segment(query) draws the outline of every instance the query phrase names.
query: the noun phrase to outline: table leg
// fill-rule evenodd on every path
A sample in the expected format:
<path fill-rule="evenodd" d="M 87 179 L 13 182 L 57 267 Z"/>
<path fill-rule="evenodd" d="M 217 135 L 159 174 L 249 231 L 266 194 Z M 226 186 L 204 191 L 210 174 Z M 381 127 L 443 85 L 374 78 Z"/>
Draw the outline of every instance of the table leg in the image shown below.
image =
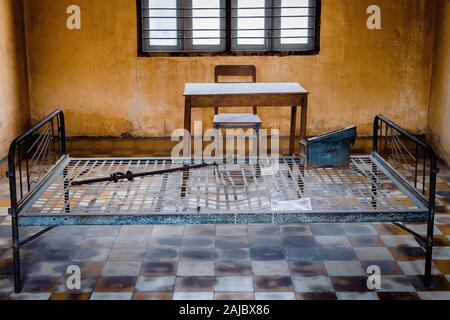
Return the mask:
<path fill-rule="evenodd" d="M 184 129 L 190 132 L 191 130 L 191 119 L 192 115 L 191 114 L 191 101 L 189 97 L 186 97 L 185 100 L 185 104 L 184 123 Z"/>
<path fill-rule="evenodd" d="M 183 157 L 187 158 L 191 157 L 191 140 L 192 136 L 191 132 L 192 114 L 192 106 L 190 97 L 186 97 L 185 100 L 184 126 L 184 128 L 187 132 L 184 138 L 184 152 Z M 190 173 L 188 169 L 183 170 L 182 181 L 181 194 L 181 198 L 185 198 L 187 193 L 187 187 L 188 181 L 190 177 Z M 185 149 L 188 148 L 188 150 Z"/>
<path fill-rule="evenodd" d="M 303 99 L 303 103 L 301 113 L 301 139 L 306 139 L 307 137 L 307 126 L 308 108 L 308 97 L 306 94 Z"/>
<path fill-rule="evenodd" d="M 184 125 L 185 132 L 184 141 L 184 149 L 183 156 L 186 158 L 190 158 L 192 155 L 192 132 L 191 134 L 192 126 L 192 108 L 191 99 L 190 97 L 186 97 L 185 104 Z"/>
<path fill-rule="evenodd" d="M 291 120 L 290 137 L 289 152 L 289 156 L 295 156 L 295 140 L 296 136 L 297 116 L 297 111 L 298 107 L 296 106 L 292 106 L 291 111 Z"/>

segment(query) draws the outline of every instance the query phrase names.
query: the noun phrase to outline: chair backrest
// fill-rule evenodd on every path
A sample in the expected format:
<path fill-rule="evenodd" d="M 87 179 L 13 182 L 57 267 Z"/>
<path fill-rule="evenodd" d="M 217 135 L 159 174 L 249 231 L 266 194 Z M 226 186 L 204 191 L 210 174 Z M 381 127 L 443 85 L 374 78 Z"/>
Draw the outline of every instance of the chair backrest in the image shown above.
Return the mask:
<path fill-rule="evenodd" d="M 257 83 L 257 76 L 256 67 L 253 65 L 217 65 L 215 68 L 215 83 L 220 83 L 220 77 L 224 76 L 237 77 L 252 77 L 252 81 L 250 82 Z M 257 115 L 257 107 L 253 107 L 253 113 Z M 218 114 L 219 110 L 216 106 L 215 110 L 215 114 Z"/>
<path fill-rule="evenodd" d="M 220 82 L 220 77 L 222 76 L 245 77 L 252 77 L 252 82 L 256 82 L 257 75 L 256 72 L 256 67 L 253 65 L 219 65 L 215 67 L 215 82 L 218 83 Z"/>

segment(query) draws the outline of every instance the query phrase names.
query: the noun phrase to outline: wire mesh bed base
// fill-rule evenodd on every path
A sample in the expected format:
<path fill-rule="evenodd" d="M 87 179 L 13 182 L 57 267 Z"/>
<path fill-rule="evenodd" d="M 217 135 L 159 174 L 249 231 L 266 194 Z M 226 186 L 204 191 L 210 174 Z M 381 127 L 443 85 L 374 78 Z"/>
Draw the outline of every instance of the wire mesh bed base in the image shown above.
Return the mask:
<path fill-rule="evenodd" d="M 305 168 L 300 158 L 281 158 L 271 170 L 267 170 L 263 160 L 257 163 L 227 164 L 153 176 L 115 183 L 100 183 L 78 186 L 70 186 L 70 181 L 103 177 L 115 172 L 142 172 L 180 167 L 180 163 L 167 159 L 78 159 L 66 158 L 53 172 L 47 183 L 32 198 L 19 216 L 19 225 L 30 226 L 160 224 L 210 224 L 267 223 L 282 224 L 295 223 L 352 222 L 391 222 L 426 221 L 428 214 L 428 209 L 412 190 L 394 178 L 385 165 L 372 156 L 353 157 L 349 167 L 313 169 Z M 309 205 L 298 209 L 298 202 L 302 200 Z"/>

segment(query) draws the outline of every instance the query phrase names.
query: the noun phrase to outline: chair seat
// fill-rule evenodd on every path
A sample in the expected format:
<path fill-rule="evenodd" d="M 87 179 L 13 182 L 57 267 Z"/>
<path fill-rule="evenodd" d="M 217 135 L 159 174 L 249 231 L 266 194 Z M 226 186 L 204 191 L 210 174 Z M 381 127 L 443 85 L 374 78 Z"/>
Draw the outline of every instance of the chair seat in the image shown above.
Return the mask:
<path fill-rule="evenodd" d="M 262 122 L 259 116 L 254 114 L 245 114 L 239 113 L 241 114 L 220 114 L 214 116 L 214 125 L 217 127 L 233 127 L 242 128 L 244 127 L 253 128 L 261 125 Z"/>

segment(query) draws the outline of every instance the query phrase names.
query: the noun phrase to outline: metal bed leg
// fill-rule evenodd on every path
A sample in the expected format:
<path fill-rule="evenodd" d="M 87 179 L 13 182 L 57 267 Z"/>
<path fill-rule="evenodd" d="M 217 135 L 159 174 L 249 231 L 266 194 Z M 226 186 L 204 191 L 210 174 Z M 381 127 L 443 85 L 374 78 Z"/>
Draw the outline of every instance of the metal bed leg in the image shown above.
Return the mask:
<path fill-rule="evenodd" d="M 14 281 L 15 293 L 20 293 L 22 289 L 21 273 L 20 254 L 20 248 L 19 229 L 17 217 L 16 213 L 12 213 L 12 229 L 13 251 L 13 273 Z"/>
<path fill-rule="evenodd" d="M 431 271 L 432 273 L 432 258 L 433 254 L 434 236 L 434 214 L 433 210 L 430 210 L 429 219 L 427 229 L 427 236 L 425 246 L 426 253 L 425 270 L 425 275 L 424 284 L 427 288 L 431 286 L 432 278 Z"/>
<path fill-rule="evenodd" d="M 35 240 L 46 233 L 54 229 L 56 227 L 50 227 L 46 228 L 24 240 L 20 241 L 20 235 L 19 228 L 17 220 L 13 218 L 12 230 L 13 240 L 13 273 L 14 279 L 15 293 L 20 293 L 22 290 L 21 267 L 20 248 Z"/>
<path fill-rule="evenodd" d="M 411 234 L 421 246 L 425 251 L 425 261 L 424 284 L 425 287 L 431 287 L 432 277 L 432 262 L 434 242 L 434 213 L 430 212 L 430 217 L 428 222 L 427 231 L 427 235 L 428 236 L 424 237 L 408 228 L 408 227 L 400 223 L 394 223 L 394 225 Z"/>
<path fill-rule="evenodd" d="M 431 244 L 428 243 L 429 240 L 427 240 L 426 256 L 425 267 L 425 276 L 424 283 L 425 287 L 430 287 L 431 285 L 432 277 L 431 273 L 432 267 L 432 256 L 433 248 L 432 239 L 431 242 Z"/>

